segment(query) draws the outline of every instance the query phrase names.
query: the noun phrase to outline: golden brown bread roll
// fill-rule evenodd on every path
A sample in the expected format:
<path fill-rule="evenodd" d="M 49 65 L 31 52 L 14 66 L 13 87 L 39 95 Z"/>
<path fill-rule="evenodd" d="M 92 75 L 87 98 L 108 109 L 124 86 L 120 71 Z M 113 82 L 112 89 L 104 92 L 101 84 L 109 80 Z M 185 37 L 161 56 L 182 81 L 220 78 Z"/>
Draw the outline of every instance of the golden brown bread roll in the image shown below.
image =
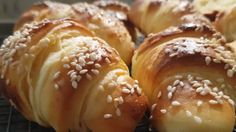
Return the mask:
<path fill-rule="evenodd" d="M 50 126 L 59 132 L 65 132 L 69 130 L 73 132 L 78 131 L 84 132 L 88 131 L 101 132 L 108 132 L 112 131 L 119 132 L 123 131 L 128 132 L 132 132 L 143 115 L 146 107 L 146 99 L 138 85 L 137 81 L 135 81 L 129 76 L 129 72 L 126 64 L 122 61 L 117 52 L 101 39 L 96 37 L 86 28 L 80 25 L 77 21 L 69 19 L 62 19 L 51 21 L 47 20 L 37 23 L 26 24 L 20 29 L 6 39 L 0 49 L 0 71 L 1 79 L 0 84 L 5 86 L 0 89 L 6 98 L 28 119 L 36 122 L 44 126 Z"/>
<path fill-rule="evenodd" d="M 230 41 L 236 40 L 236 24 L 235 26 L 236 20 L 236 1 L 234 0 L 194 0 L 193 3 L 195 7 L 199 12 L 208 17 L 219 31 L 226 37 L 227 41 L 232 42 Z"/>
<path fill-rule="evenodd" d="M 19 27 L 20 27 L 26 23 L 29 23 L 35 21 L 40 21 L 44 19 L 50 19 L 69 18 L 73 18 L 75 19 L 85 26 L 99 37 L 106 41 L 110 46 L 116 49 L 119 53 L 121 57 L 126 63 L 128 65 L 130 64 L 134 49 L 134 44 L 131 39 L 131 37 L 129 33 L 121 21 L 95 6 L 90 4 L 84 3 L 79 3 L 71 5 L 64 4 L 56 2 L 52 2 L 46 1 L 47 2 L 42 2 L 34 5 L 29 9 L 25 12 L 23 14 L 16 23 L 15 30 L 19 29 Z"/>
<path fill-rule="evenodd" d="M 224 41 L 220 34 L 213 29 L 211 29 L 205 25 L 201 25 L 202 28 L 198 28 L 192 24 L 192 28 L 187 27 L 184 25 L 175 28 L 173 27 L 162 32 L 150 35 L 141 45 L 137 50 L 133 58 L 132 71 L 132 76 L 140 82 L 140 85 L 148 98 L 151 114 L 150 118 L 152 121 L 154 127 L 160 132 L 206 132 L 210 131 L 225 132 L 232 132 L 234 125 L 234 120 L 235 112 L 234 101 L 236 101 L 235 80 L 236 63 L 235 59 L 236 55 L 231 48 L 225 45 Z"/>
<path fill-rule="evenodd" d="M 130 20 L 146 34 L 155 33 L 159 32 L 169 27 L 173 26 L 177 26 L 182 24 L 185 23 L 193 22 L 198 23 L 210 23 L 206 18 L 199 14 L 195 12 L 191 2 L 187 1 L 177 0 L 172 1 L 166 0 L 135 0 L 131 7 L 131 9 L 129 15 Z"/>

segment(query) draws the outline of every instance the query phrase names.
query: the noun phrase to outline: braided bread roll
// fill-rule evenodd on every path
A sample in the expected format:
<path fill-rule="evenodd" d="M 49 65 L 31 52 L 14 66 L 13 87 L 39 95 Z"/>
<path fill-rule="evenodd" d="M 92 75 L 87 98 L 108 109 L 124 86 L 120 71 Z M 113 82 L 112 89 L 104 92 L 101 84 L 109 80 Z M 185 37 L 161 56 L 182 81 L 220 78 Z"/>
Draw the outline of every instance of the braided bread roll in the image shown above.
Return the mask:
<path fill-rule="evenodd" d="M 177 26 L 182 24 L 185 23 L 193 22 L 198 23 L 205 23 L 210 24 L 210 22 L 200 14 L 196 13 L 191 2 L 187 1 L 179 0 L 169 1 L 171 0 L 135 0 L 132 5 L 131 8 L 129 15 L 130 20 L 146 34 L 155 33 L 159 32 L 169 27 L 173 26 Z"/>
<path fill-rule="evenodd" d="M 40 21 L 44 19 L 50 19 L 69 18 L 73 18 L 75 19 L 85 26 L 99 37 L 106 41 L 109 45 L 117 50 L 121 57 L 126 63 L 128 65 L 130 64 L 134 49 L 134 44 L 129 33 L 122 22 L 120 21 L 115 17 L 93 5 L 85 3 L 77 3 L 72 5 L 62 4 L 64 3 L 53 2 L 45 1 L 47 2 L 43 2 L 33 5 L 30 9 L 23 13 L 23 14 L 16 23 L 15 28 L 15 30 L 19 29 L 19 27 L 21 27 L 26 23 L 30 23 L 34 21 Z"/>
<path fill-rule="evenodd" d="M 193 2 L 196 9 L 204 15 L 208 17 L 219 31 L 226 37 L 227 41 L 232 42 L 230 41 L 236 40 L 236 24 L 235 26 L 236 20 L 236 1 L 234 0 L 194 0 Z"/>
<path fill-rule="evenodd" d="M 132 72 L 132 76 L 139 81 L 144 92 L 148 97 L 151 114 L 150 118 L 155 128 L 160 132 L 206 132 L 210 131 L 219 132 L 232 132 L 234 125 L 234 120 L 235 112 L 234 101 L 236 101 L 235 78 L 235 73 L 236 69 L 235 52 L 229 47 L 225 45 L 220 34 L 204 25 L 198 26 L 193 24 L 191 28 L 183 25 L 181 27 L 171 28 L 159 33 L 150 35 L 141 45 L 135 53 L 133 59 Z"/>
<path fill-rule="evenodd" d="M 1 91 L 17 109 L 28 119 L 36 122 L 44 126 L 52 126 L 57 132 L 76 131 L 82 132 L 91 131 L 97 132 L 124 131 L 130 132 L 134 130 L 138 122 L 144 114 L 146 106 L 146 99 L 142 94 L 137 82 L 130 78 L 127 66 L 121 59 L 116 51 L 108 45 L 105 41 L 93 36 L 90 31 L 73 20 L 67 19 L 50 21 L 43 21 L 38 24 L 26 24 L 19 30 L 5 40 L 0 50 L 0 62 L 1 84 Z"/>

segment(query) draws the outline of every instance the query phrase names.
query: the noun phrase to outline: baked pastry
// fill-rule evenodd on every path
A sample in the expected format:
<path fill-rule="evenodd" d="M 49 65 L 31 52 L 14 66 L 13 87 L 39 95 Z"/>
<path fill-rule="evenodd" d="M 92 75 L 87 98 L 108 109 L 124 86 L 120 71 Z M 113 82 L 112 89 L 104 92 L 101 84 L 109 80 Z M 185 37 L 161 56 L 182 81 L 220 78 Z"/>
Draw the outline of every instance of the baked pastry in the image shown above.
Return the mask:
<path fill-rule="evenodd" d="M 137 50 L 133 58 L 132 65 L 132 76 L 139 81 L 144 93 L 148 96 L 149 107 L 151 114 L 150 118 L 152 121 L 154 127 L 160 132 L 185 132 L 189 131 L 194 132 L 206 132 L 210 131 L 225 132 L 232 132 L 234 126 L 235 118 L 234 120 L 235 112 L 234 101 L 236 101 L 235 80 L 235 67 L 236 63 L 235 58 L 235 53 L 233 49 L 225 44 L 220 34 L 214 30 L 202 25 L 203 28 L 197 28 L 193 23 L 192 28 L 186 27 L 183 25 L 177 28 L 172 27 L 159 33 L 149 35 Z"/>
<path fill-rule="evenodd" d="M 74 20 L 68 19 L 51 20 L 46 20 L 36 23 L 26 24 L 20 29 L 6 39 L 0 49 L 0 69 L 1 79 L 0 84 L 5 87 L 0 88 L 3 94 L 17 110 L 21 112 L 27 119 L 34 121 L 44 126 L 52 126 L 57 132 L 74 131 L 79 131 L 84 132 L 89 131 L 100 132 L 121 131 L 132 132 L 135 128 L 138 122 L 144 114 L 146 106 L 146 98 L 142 93 L 137 81 L 133 80 L 129 75 L 128 69 L 126 65 L 121 59 L 116 50 L 112 48 L 103 40 L 94 36 L 89 30 Z"/>
<path fill-rule="evenodd" d="M 193 6 L 191 2 L 188 1 L 178 0 L 171 1 L 167 0 L 135 0 L 132 4 L 131 9 L 129 15 L 130 20 L 138 27 L 147 35 L 151 33 L 156 33 L 166 29 L 167 28 L 172 26 L 176 26 L 180 25 L 184 23 L 194 22 L 195 23 L 205 23 L 210 24 L 210 22 L 204 17 L 196 12 L 195 11 Z"/>
<path fill-rule="evenodd" d="M 129 33 L 121 21 L 120 21 L 115 17 L 112 16 L 101 9 L 100 9 L 94 5 L 85 3 L 79 3 L 71 5 L 63 4 L 64 3 L 53 2 L 45 1 L 47 2 L 42 2 L 34 5 L 29 9 L 25 12 L 23 14 L 16 23 L 15 30 L 19 29 L 19 27 L 20 27 L 26 23 L 30 23 L 34 21 L 40 21 L 44 19 L 50 19 L 69 18 L 73 18 L 75 19 L 85 26 L 99 37 L 106 41 L 110 46 L 116 49 L 119 53 L 121 57 L 126 63 L 128 65 L 130 64 L 134 49 L 134 44 L 131 39 L 131 37 Z"/>
<path fill-rule="evenodd" d="M 236 1 L 234 0 L 225 0 L 227 1 L 219 0 L 194 0 L 193 3 L 195 7 L 199 12 L 208 17 L 219 31 L 226 37 L 227 41 L 232 42 L 230 41 L 236 40 L 236 30 L 235 26 L 236 20 Z"/>
<path fill-rule="evenodd" d="M 93 3 L 93 4 L 104 10 L 124 23 L 125 26 L 129 32 L 131 36 L 133 41 L 135 42 L 137 40 L 137 36 L 138 32 L 134 25 L 129 21 L 128 17 L 128 13 L 130 10 L 130 6 L 123 2 L 115 0 L 110 0 L 112 1 L 106 0 L 98 0 Z"/>

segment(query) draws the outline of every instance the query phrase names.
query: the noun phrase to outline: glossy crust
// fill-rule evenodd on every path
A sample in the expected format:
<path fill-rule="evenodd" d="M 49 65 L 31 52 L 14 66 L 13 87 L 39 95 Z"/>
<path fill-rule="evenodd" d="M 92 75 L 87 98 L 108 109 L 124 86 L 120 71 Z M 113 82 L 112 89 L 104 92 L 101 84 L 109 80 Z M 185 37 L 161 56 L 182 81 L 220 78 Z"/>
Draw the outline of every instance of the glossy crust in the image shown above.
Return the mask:
<path fill-rule="evenodd" d="M 235 56 L 235 50 L 224 43 L 219 33 L 212 29 L 206 28 L 205 29 L 189 30 L 180 27 L 176 28 L 171 28 L 159 33 L 150 35 L 141 45 L 135 53 L 133 59 L 132 72 L 132 76 L 140 82 L 140 85 L 143 89 L 149 100 L 149 106 L 151 113 L 150 119 L 152 120 L 154 126 L 161 132 L 170 132 L 174 131 L 178 132 L 187 131 L 201 132 L 214 131 L 219 131 L 232 132 L 234 125 L 234 118 L 235 114 L 234 101 L 236 101 L 235 83 L 235 73 L 234 75 L 236 65 Z"/>
<path fill-rule="evenodd" d="M 22 15 L 19 19 L 16 24 L 15 29 L 16 31 L 20 27 L 26 23 L 30 23 L 34 21 L 40 21 L 44 19 L 50 19 L 69 18 L 73 18 L 75 19 L 85 26 L 90 30 L 97 36 L 101 38 L 107 42 L 110 46 L 116 49 L 119 53 L 121 57 L 126 63 L 128 65 L 130 64 L 134 49 L 134 44 L 129 33 L 122 22 L 120 21 L 115 17 L 93 5 L 85 3 L 77 3 L 72 5 L 62 4 L 64 3 L 53 2 L 45 1 L 47 2 L 42 2 L 34 5 Z"/>
<path fill-rule="evenodd" d="M 112 1 L 106 0 L 98 0 L 93 3 L 93 4 L 104 10 L 113 16 L 117 18 L 122 21 L 129 32 L 131 36 L 133 41 L 135 42 L 137 40 L 137 36 L 138 32 L 134 25 L 128 18 L 128 13 L 130 10 L 130 6 L 127 4 L 123 2 L 115 0 L 110 0 Z"/>
<path fill-rule="evenodd" d="M 129 75 L 128 68 L 118 55 L 117 51 L 112 48 L 104 41 L 96 37 L 86 28 L 74 20 L 68 19 L 60 19 L 51 21 L 47 20 L 37 23 L 27 24 L 6 39 L 0 49 L 0 60 L 1 86 L 1 91 L 14 107 L 22 113 L 27 118 L 44 126 L 50 126 L 59 132 L 64 132 L 69 130 L 74 131 L 90 131 L 99 132 L 122 131 L 133 132 L 138 122 L 144 114 L 146 107 L 146 99 L 141 92 L 137 81 L 134 81 Z"/>
<path fill-rule="evenodd" d="M 234 0 L 194 0 L 193 3 L 197 11 L 198 11 L 209 18 L 219 31 L 226 37 L 227 41 L 232 42 L 230 41 L 236 40 L 236 30 L 235 26 L 236 20 L 236 1 Z"/>
<path fill-rule="evenodd" d="M 131 8 L 129 15 L 130 20 L 146 34 L 155 33 L 159 32 L 169 27 L 173 26 L 177 26 L 181 24 L 190 22 L 201 23 L 209 23 L 209 21 L 201 15 L 196 13 L 191 3 L 192 2 L 187 1 L 175 0 L 176 1 L 162 0 L 135 0 L 132 5 Z"/>

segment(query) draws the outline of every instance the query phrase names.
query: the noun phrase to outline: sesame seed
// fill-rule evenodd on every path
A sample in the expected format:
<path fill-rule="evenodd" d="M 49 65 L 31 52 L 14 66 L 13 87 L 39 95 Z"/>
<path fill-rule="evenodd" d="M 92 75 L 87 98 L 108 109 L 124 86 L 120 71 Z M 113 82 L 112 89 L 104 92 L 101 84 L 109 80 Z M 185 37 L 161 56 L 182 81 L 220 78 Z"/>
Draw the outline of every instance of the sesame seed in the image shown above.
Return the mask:
<path fill-rule="evenodd" d="M 88 80 L 92 80 L 92 76 L 91 75 L 87 73 L 86 76 L 86 77 Z"/>
<path fill-rule="evenodd" d="M 209 103 L 215 105 L 213 104 L 217 104 L 219 103 L 215 100 L 209 100 Z"/>
<path fill-rule="evenodd" d="M 209 65 L 211 61 L 211 58 L 209 56 L 205 57 L 206 66 L 207 65 Z"/>
<path fill-rule="evenodd" d="M 54 84 L 54 87 L 56 90 L 60 88 L 59 87 L 58 84 Z"/>
<path fill-rule="evenodd" d="M 172 88 L 173 87 L 169 85 L 167 88 L 168 91 L 171 91 Z"/>
<path fill-rule="evenodd" d="M 161 90 L 158 94 L 157 98 L 160 98 L 162 94 Z"/>
<path fill-rule="evenodd" d="M 86 69 L 84 69 L 79 72 L 80 74 L 84 74 L 88 72 L 88 70 Z"/>
<path fill-rule="evenodd" d="M 212 82 L 209 80 L 203 80 L 202 82 L 208 85 L 212 85 Z"/>
<path fill-rule="evenodd" d="M 229 68 L 229 64 L 225 64 L 224 69 L 228 69 Z"/>
<path fill-rule="evenodd" d="M 222 96 L 224 95 L 222 91 L 218 92 L 219 95 Z"/>
<path fill-rule="evenodd" d="M 196 90 L 197 93 L 200 93 L 203 89 L 203 87 L 198 87 Z"/>
<path fill-rule="evenodd" d="M 181 75 L 176 75 L 175 78 L 178 79 L 182 79 L 184 77 Z"/>
<path fill-rule="evenodd" d="M 184 84 L 181 80 L 179 84 L 182 88 L 184 85 Z"/>
<path fill-rule="evenodd" d="M 173 57 L 179 54 L 177 53 L 173 53 L 169 55 L 169 57 Z"/>
<path fill-rule="evenodd" d="M 121 112 L 119 108 L 116 109 L 116 114 L 117 116 L 121 116 Z"/>
<path fill-rule="evenodd" d="M 151 107 L 151 111 L 154 111 L 157 105 L 155 102 Z"/>
<path fill-rule="evenodd" d="M 130 91 L 130 92 L 133 96 L 134 92 L 134 88 L 133 87 Z"/>
<path fill-rule="evenodd" d="M 136 88 L 137 90 L 138 95 L 141 95 L 142 93 L 142 89 L 138 87 Z"/>
<path fill-rule="evenodd" d="M 149 119 L 152 120 L 153 119 L 153 115 L 150 115 Z"/>
<path fill-rule="evenodd" d="M 72 86 L 74 89 L 78 89 L 77 88 L 78 85 L 76 81 L 72 81 Z"/>
<path fill-rule="evenodd" d="M 105 58 L 106 63 L 110 64 L 112 62 L 108 59 L 110 58 Z"/>
<path fill-rule="evenodd" d="M 108 95 L 107 98 L 107 103 L 111 103 L 112 101 L 113 100 L 111 95 Z"/>
<path fill-rule="evenodd" d="M 112 118 L 112 114 L 104 114 L 104 118 L 107 119 L 108 119 Z"/>
<path fill-rule="evenodd" d="M 222 62 L 218 59 L 213 59 L 213 62 L 217 63 L 221 63 Z"/>
<path fill-rule="evenodd" d="M 71 67 L 69 66 L 71 65 L 65 64 L 62 66 L 66 69 L 69 69 Z"/>
<path fill-rule="evenodd" d="M 200 95 L 204 96 L 207 95 L 207 92 L 204 90 L 200 92 Z"/>
<path fill-rule="evenodd" d="M 160 112 L 164 114 L 168 111 L 165 109 L 161 109 Z"/>
<path fill-rule="evenodd" d="M 170 49 L 165 49 L 165 53 L 169 54 L 171 51 Z"/>
<path fill-rule="evenodd" d="M 169 92 L 168 95 L 168 99 L 171 99 L 172 97 L 172 92 Z"/>
<path fill-rule="evenodd" d="M 234 101 L 231 99 L 226 100 L 233 106 L 235 105 Z"/>
<path fill-rule="evenodd" d="M 197 106 L 199 107 L 204 103 L 200 100 L 198 101 L 197 102 Z"/>
<path fill-rule="evenodd" d="M 130 93 L 130 90 L 126 88 L 124 88 L 123 87 L 122 92 L 128 94 Z"/>
<path fill-rule="evenodd" d="M 176 89 L 176 87 L 172 87 L 171 91 L 170 92 L 174 93 Z"/>
<path fill-rule="evenodd" d="M 172 101 L 171 105 L 172 103 L 172 106 L 180 106 L 181 105 L 180 102 L 176 101 Z"/>
<path fill-rule="evenodd" d="M 96 67 L 97 69 L 101 68 L 101 65 L 98 63 L 96 63 L 95 65 L 95 69 Z"/>
<path fill-rule="evenodd" d="M 70 63 L 72 66 L 76 66 L 77 65 L 76 62 L 72 62 Z"/>
<path fill-rule="evenodd" d="M 76 65 L 76 70 L 79 71 L 83 69 L 81 65 L 77 64 Z"/>
<path fill-rule="evenodd" d="M 134 80 L 134 83 L 137 84 L 139 83 L 138 80 Z"/>
<path fill-rule="evenodd" d="M 53 79 L 57 79 L 60 75 L 60 71 L 59 71 L 55 73 L 53 77 Z"/>
<path fill-rule="evenodd" d="M 225 95 L 223 95 L 223 98 L 227 99 L 231 98 L 229 96 Z"/>
<path fill-rule="evenodd" d="M 91 65 L 95 63 L 92 61 L 87 62 L 88 65 Z"/>
<path fill-rule="evenodd" d="M 179 84 L 180 80 L 176 80 L 173 84 L 173 86 L 175 86 Z"/>
<path fill-rule="evenodd" d="M 104 87 L 101 85 L 99 85 L 98 88 L 99 90 L 104 91 Z"/>
<path fill-rule="evenodd" d="M 218 92 L 218 88 L 216 87 L 215 87 L 211 90 L 214 92 Z"/>
<path fill-rule="evenodd" d="M 78 82 L 83 78 L 79 75 L 78 74 L 76 79 L 77 81 Z"/>
<path fill-rule="evenodd" d="M 187 117 L 191 117 L 192 115 L 192 113 L 190 111 L 186 110 L 186 115 Z"/>
<path fill-rule="evenodd" d="M 231 69 L 228 69 L 227 72 L 227 76 L 229 77 L 233 77 L 234 73 L 235 72 Z"/>
<path fill-rule="evenodd" d="M 196 116 L 194 116 L 194 118 L 195 122 L 199 124 L 202 123 L 202 119 L 200 117 Z"/>
<path fill-rule="evenodd" d="M 91 69 L 91 71 L 93 74 L 98 75 L 99 73 L 99 71 L 95 69 Z"/>
<path fill-rule="evenodd" d="M 198 83 L 195 83 L 191 86 L 196 87 L 200 87 L 201 85 L 201 84 L 197 82 Z"/>

